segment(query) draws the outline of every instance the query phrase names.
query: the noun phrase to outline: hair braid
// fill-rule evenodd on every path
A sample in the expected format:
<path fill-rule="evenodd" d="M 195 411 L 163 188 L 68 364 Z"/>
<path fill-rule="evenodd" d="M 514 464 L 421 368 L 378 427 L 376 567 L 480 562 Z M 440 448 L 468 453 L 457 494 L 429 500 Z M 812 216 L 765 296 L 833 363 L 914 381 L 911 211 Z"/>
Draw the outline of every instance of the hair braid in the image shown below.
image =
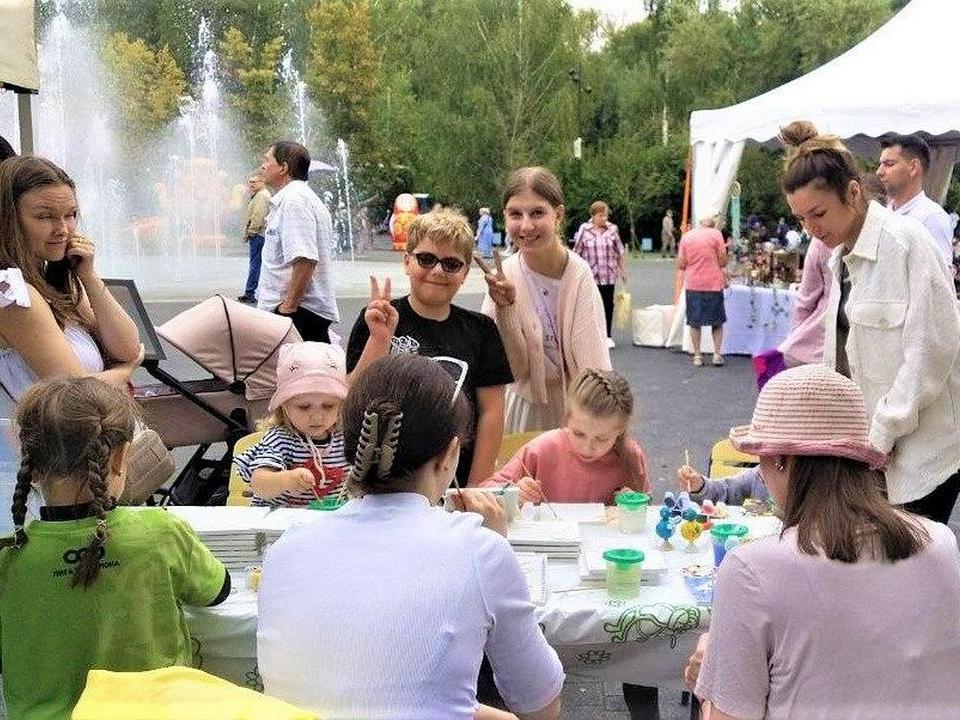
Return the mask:
<path fill-rule="evenodd" d="M 0 539 L 0 547 L 10 547 L 21 548 L 27 541 L 27 536 L 24 530 L 27 508 L 27 501 L 32 483 L 33 463 L 27 451 L 22 454 L 20 467 L 18 471 L 16 485 L 13 493 L 11 510 L 14 524 L 14 533 L 12 537 Z"/>
<path fill-rule="evenodd" d="M 98 521 L 90 542 L 81 557 L 72 581 L 72 586 L 81 585 L 86 588 L 90 586 L 99 574 L 100 564 L 100 553 L 106 543 L 108 532 L 105 514 L 113 505 L 108 494 L 106 475 L 110 452 L 110 445 L 102 433 L 90 448 L 87 458 L 87 484 L 93 496 L 92 506 Z"/>

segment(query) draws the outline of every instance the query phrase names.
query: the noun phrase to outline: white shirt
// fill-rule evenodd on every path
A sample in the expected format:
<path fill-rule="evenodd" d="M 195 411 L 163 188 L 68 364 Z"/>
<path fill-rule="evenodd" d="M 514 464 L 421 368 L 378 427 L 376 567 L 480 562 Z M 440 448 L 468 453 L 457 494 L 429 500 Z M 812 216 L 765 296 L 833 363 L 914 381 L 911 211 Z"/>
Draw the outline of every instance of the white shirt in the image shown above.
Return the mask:
<path fill-rule="evenodd" d="M 294 261 L 299 257 L 316 262 L 312 278 L 300 303 L 300 307 L 334 322 L 340 321 L 331 273 L 334 240 L 332 222 L 328 208 L 303 180 L 293 180 L 270 198 L 270 210 L 267 217 L 260 278 L 257 290 L 258 308 L 272 312 L 280 305 L 289 284 Z"/>
<path fill-rule="evenodd" d="M 525 578 L 506 539 L 482 526 L 479 514 L 451 513 L 430 506 L 425 496 L 412 493 L 367 496 L 284 534 L 266 555 L 259 592 L 258 665 L 266 692 L 328 718 L 472 720 L 476 707 L 476 682 L 484 651 L 490 660 L 501 694 L 514 712 L 529 713 L 546 707 L 561 693 L 564 676 L 561 663 L 538 627 Z"/>
<path fill-rule="evenodd" d="M 953 229 L 954 225 L 949 216 L 941 206 L 927 196 L 922 189 L 917 195 L 898 207 L 894 207 L 892 201 L 889 205 L 890 209 L 897 214 L 906 215 L 914 218 L 924 225 L 933 237 L 941 254 L 946 261 L 948 266 L 952 266 L 953 260 Z"/>
<path fill-rule="evenodd" d="M 960 316 L 951 278 L 924 229 L 916 220 L 898 215 L 872 201 L 854 248 L 844 257 L 842 247 L 834 248 L 828 263 L 833 277 L 825 319 L 824 363 L 836 367 L 836 321 L 839 310 L 841 262 L 847 265 L 851 286 L 846 306 L 849 328 L 846 348 L 852 380 L 861 388 L 871 420 L 870 441 L 879 450 L 893 453 L 885 471 L 890 502 L 900 504 L 924 497 L 960 468 L 960 360 Z"/>

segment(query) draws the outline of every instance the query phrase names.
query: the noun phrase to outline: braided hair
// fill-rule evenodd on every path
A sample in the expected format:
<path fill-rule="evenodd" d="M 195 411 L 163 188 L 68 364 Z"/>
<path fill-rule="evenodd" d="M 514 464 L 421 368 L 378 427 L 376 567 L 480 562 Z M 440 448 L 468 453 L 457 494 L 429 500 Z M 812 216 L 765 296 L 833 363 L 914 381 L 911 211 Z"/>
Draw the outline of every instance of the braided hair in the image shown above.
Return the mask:
<path fill-rule="evenodd" d="M 115 506 L 116 499 L 110 495 L 108 484 L 109 460 L 113 452 L 132 440 L 136 421 L 139 416 L 138 406 L 124 393 L 96 378 L 58 378 L 34 385 L 19 400 L 16 420 L 20 429 L 21 463 L 13 496 L 12 512 L 15 529 L 14 537 L 0 542 L 0 546 L 22 547 L 29 540 L 24 528 L 27 498 L 33 483 L 43 486 L 55 482 L 71 482 L 76 484 L 77 497 L 86 487 L 92 496 L 92 510 L 98 520 L 89 544 L 82 554 L 72 581 L 73 586 L 89 587 L 98 576 L 101 557 L 108 537 L 107 512 Z"/>
<path fill-rule="evenodd" d="M 628 381 L 620 374 L 611 370 L 600 370 L 588 368 L 580 372 L 574 380 L 568 393 L 567 410 L 575 407 L 593 416 L 601 418 L 616 417 L 624 420 L 625 425 L 629 423 L 634 409 L 634 400 Z M 635 487 L 639 486 L 640 478 L 639 471 L 626 447 L 626 429 L 615 440 L 613 450 L 620 459 L 624 475 L 630 480 L 629 484 Z"/>
<path fill-rule="evenodd" d="M 380 359 L 363 370 L 351 387 L 341 411 L 346 457 L 353 460 L 348 479 L 351 491 L 360 494 L 407 492 L 417 470 L 444 451 L 455 436 L 466 442 L 470 428 L 470 408 L 463 394 L 455 395 L 456 383 L 437 362 L 415 354 L 401 354 Z"/>

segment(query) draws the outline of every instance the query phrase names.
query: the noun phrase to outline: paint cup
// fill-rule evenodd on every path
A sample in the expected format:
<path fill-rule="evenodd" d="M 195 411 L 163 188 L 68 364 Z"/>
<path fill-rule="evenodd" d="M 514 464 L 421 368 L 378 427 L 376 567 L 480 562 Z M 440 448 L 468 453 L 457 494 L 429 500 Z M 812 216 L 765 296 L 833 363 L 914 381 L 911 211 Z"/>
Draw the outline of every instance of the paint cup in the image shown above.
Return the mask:
<path fill-rule="evenodd" d="M 712 526 L 710 532 L 712 536 L 715 566 L 719 567 L 727 551 L 727 541 L 731 538 L 736 538 L 741 541 L 748 534 L 749 530 L 747 526 L 733 523 L 720 523 Z"/>
<path fill-rule="evenodd" d="M 615 500 L 619 515 L 619 525 L 621 532 L 629 534 L 641 533 L 646 529 L 647 514 L 650 498 L 646 493 L 636 492 L 624 492 L 617 494 Z"/>
<path fill-rule="evenodd" d="M 307 507 L 311 509 L 325 511 L 334 511 L 345 505 L 345 500 L 335 496 L 329 496 L 319 500 L 313 500 L 308 503 Z"/>
<path fill-rule="evenodd" d="M 641 566 L 645 556 L 643 552 L 635 549 L 609 549 L 602 554 L 607 565 L 606 580 L 608 593 L 612 598 L 621 599 L 629 599 L 639 594 L 641 575 Z"/>

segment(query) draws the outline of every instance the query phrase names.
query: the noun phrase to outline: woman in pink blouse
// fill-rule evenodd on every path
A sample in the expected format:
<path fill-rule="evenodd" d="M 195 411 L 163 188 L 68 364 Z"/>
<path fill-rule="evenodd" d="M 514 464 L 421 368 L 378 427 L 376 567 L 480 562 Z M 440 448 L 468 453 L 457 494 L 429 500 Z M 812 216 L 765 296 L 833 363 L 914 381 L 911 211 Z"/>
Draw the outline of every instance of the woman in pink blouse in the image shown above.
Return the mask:
<path fill-rule="evenodd" d="M 693 348 L 693 365 L 698 366 L 703 365 L 700 347 L 702 326 L 711 326 L 714 345 L 713 365 L 718 366 L 725 364 L 722 353 L 723 326 L 726 320 L 723 293 L 726 282 L 724 268 L 726 264 L 726 250 L 722 233 L 715 228 L 716 218 L 712 217 L 700 221 L 698 226 L 684 234 L 680 242 L 677 266 L 683 273 L 685 292 L 687 324 L 690 328 Z"/>
<path fill-rule="evenodd" d="M 617 279 L 626 280 L 625 265 L 625 250 L 616 225 L 608 221 L 609 209 L 604 201 L 595 201 L 589 208 L 591 220 L 581 225 L 575 235 L 574 251 L 589 264 L 600 293 L 604 308 L 608 347 L 612 349 L 615 345 L 611 332 L 615 285 Z"/>

